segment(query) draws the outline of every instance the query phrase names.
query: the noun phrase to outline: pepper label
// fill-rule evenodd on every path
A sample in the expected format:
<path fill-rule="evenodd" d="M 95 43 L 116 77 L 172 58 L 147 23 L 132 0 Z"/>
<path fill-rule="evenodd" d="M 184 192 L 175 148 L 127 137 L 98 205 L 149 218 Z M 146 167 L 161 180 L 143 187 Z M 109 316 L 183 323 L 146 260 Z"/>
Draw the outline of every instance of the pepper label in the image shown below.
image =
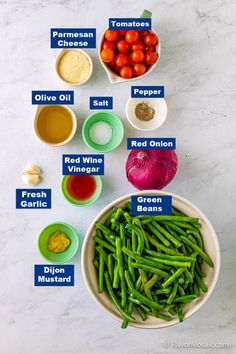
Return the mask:
<path fill-rule="evenodd" d="M 131 86 L 131 97 L 134 98 L 140 97 L 143 98 L 164 98 L 164 86 Z"/>
<path fill-rule="evenodd" d="M 134 195 L 136 196 L 131 196 L 131 212 L 133 216 L 144 215 L 171 215 L 172 209 L 172 196 L 167 195 L 163 196 L 150 196 Z"/>

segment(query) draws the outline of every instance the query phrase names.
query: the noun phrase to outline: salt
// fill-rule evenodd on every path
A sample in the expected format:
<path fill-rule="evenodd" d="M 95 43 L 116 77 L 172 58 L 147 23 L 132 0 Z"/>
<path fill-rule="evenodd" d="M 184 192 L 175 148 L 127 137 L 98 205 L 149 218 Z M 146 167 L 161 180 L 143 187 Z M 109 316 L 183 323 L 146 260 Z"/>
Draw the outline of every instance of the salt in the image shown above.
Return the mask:
<path fill-rule="evenodd" d="M 109 143 L 112 138 L 112 130 L 111 126 L 107 123 L 103 121 L 99 121 L 92 125 L 92 126 L 89 131 L 90 138 L 97 144 L 100 145 L 104 145 L 108 143 Z"/>

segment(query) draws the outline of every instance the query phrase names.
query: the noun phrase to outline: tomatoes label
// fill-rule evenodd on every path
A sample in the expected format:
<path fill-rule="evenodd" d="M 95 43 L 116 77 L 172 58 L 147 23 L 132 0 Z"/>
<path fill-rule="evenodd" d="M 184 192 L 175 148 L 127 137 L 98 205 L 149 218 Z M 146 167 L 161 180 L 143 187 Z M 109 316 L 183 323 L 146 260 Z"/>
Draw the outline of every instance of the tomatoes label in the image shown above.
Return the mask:
<path fill-rule="evenodd" d="M 109 29 L 116 30 L 128 30 L 132 29 L 141 30 L 151 30 L 152 23 L 151 18 L 109 18 Z"/>

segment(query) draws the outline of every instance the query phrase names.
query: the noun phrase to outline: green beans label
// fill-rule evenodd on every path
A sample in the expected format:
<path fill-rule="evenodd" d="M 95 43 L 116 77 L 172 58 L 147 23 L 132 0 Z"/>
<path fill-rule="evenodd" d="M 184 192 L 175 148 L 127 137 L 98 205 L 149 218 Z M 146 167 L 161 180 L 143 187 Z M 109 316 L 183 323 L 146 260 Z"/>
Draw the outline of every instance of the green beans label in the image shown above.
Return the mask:
<path fill-rule="evenodd" d="M 133 216 L 142 215 L 171 215 L 172 205 L 172 197 L 170 196 L 132 196 L 131 199 L 131 211 Z"/>

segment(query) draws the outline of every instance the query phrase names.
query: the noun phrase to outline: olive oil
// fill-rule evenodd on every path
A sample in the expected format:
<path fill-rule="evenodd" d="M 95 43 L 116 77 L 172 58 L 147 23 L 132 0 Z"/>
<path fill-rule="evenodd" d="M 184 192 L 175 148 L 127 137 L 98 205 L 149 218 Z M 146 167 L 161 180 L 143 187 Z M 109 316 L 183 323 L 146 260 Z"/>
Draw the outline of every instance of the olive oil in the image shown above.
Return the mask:
<path fill-rule="evenodd" d="M 49 106 L 45 106 L 39 113 L 37 121 L 37 129 L 39 136 L 40 134 L 41 139 L 50 144 L 58 144 L 62 143 L 67 140 L 70 136 L 72 132 L 73 128 L 73 119 L 70 111 L 66 107 L 57 105 L 51 105 Z"/>

